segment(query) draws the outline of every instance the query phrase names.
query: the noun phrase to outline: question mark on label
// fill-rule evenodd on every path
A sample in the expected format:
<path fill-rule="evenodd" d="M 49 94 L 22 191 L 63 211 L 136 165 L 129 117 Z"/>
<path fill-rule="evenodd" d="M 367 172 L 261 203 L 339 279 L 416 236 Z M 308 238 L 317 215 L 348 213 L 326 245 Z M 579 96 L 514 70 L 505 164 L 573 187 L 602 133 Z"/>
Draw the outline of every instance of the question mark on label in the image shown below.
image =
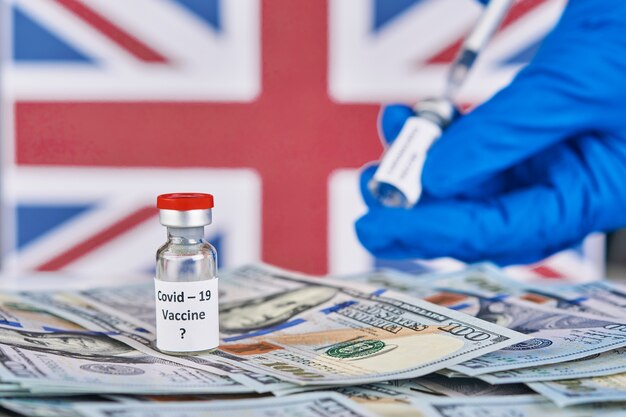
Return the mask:
<path fill-rule="evenodd" d="M 181 328 L 179 329 L 181 332 L 181 339 L 184 339 L 184 334 L 186 333 L 186 329 L 185 328 Z"/>

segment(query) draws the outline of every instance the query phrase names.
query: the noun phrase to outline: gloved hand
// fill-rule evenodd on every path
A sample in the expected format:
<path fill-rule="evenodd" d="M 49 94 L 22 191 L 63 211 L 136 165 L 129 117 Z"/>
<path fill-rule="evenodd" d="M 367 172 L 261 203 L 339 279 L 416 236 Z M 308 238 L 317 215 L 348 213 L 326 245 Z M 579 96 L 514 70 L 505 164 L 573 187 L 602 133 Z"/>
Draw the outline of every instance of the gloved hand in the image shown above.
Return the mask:
<path fill-rule="evenodd" d="M 534 60 L 518 74 L 512 83 L 484 104 L 452 124 L 428 152 L 421 180 L 425 191 L 420 202 L 411 210 L 382 207 L 370 194 L 366 186 L 376 167 L 365 168 L 361 178 L 361 190 L 370 211 L 356 222 L 357 235 L 364 246 L 375 256 L 383 258 L 429 258 L 449 256 L 466 261 L 490 260 L 502 264 L 533 262 L 575 244 L 592 231 L 609 231 L 626 225 L 626 0 L 570 0 L 559 23 L 544 41 Z M 413 115 L 409 107 L 395 105 L 385 108 L 380 118 L 381 130 L 388 141 L 395 139 L 407 117 Z"/>

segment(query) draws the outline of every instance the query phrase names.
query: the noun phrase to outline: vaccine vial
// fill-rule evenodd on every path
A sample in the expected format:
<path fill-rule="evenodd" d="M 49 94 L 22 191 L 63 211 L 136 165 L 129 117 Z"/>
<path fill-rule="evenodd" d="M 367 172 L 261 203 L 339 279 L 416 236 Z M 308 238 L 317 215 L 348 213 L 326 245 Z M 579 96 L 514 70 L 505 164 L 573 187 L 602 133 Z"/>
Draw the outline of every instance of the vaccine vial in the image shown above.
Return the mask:
<path fill-rule="evenodd" d="M 204 239 L 204 226 L 211 224 L 214 200 L 212 195 L 199 193 L 174 193 L 158 195 L 157 204 L 161 224 L 167 227 L 168 241 L 158 249 L 156 256 L 157 261 L 155 283 L 157 348 L 164 353 L 173 354 L 196 354 L 215 349 L 219 344 L 217 254 L 215 248 Z"/>
<path fill-rule="evenodd" d="M 428 150 L 439 137 L 444 129 L 460 114 L 450 99 L 442 98 L 440 99 L 429 99 L 419 102 L 414 108 L 416 115 L 407 119 L 402 129 L 394 141 L 386 150 L 381 158 L 379 165 L 374 175 L 368 184 L 368 188 L 372 195 L 385 206 L 411 208 L 418 202 L 422 192 L 421 177 L 422 171 Z"/>

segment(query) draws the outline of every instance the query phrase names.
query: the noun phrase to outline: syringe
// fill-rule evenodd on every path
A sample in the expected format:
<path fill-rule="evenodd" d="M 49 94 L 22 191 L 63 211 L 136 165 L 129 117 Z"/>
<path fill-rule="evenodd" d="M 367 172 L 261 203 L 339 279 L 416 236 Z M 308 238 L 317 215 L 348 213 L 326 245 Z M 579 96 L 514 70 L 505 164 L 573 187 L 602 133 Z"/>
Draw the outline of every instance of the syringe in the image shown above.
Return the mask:
<path fill-rule="evenodd" d="M 488 4 L 470 34 L 466 37 L 460 50 L 449 70 L 446 88 L 445 97 L 449 98 L 454 97 L 465 81 L 470 70 L 479 54 L 490 40 L 511 7 L 513 0 L 491 0 Z"/>
<path fill-rule="evenodd" d="M 416 115 L 406 120 L 398 136 L 381 157 L 380 164 L 368 185 L 369 190 L 385 206 L 411 208 L 418 202 L 422 192 L 421 175 L 427 151 L 447 126 L 458 114 L 453 99 L 463 85 L 476 59 L 504 18 L 514 0 L 490 0 L 471 33 L 466 38 L 459 53 L 451 65 L 443 98 L 423 100 L 414 106 Z"/>

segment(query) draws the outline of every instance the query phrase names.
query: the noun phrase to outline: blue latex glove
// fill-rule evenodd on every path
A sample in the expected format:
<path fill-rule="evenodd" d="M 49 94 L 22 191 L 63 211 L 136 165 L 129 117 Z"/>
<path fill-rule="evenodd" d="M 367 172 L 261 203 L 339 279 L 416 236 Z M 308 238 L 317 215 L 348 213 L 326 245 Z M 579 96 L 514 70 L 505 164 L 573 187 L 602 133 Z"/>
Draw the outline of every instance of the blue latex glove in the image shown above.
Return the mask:
<path fill-rule="evenodd" d="M 373 255 L 383 258 L 429 258 L 449 256 L 466 261 L 490 260 L 502 264 L 534 262 L 579 242 L 590 232 L 612 230 L 626 225 L 626 0 L 570 0 L 559 23 L 546 39 L 534 59 L 509 86 L 470 114 L 453 123 L 429 151 L 422 176 L 424 193 L 421 201 L 411 210 L 381 207 L 371 196 L 366 186 L 376 167 L 366 168 L 361 177 L 361 189 L 370 211 L 356 222 L 357 235 L 362 243 Z M 392 141 L 412 112 L 408 107 L 395 105 L 385 108 L 380 119 L 381 129 L 386 139 Z"/>

